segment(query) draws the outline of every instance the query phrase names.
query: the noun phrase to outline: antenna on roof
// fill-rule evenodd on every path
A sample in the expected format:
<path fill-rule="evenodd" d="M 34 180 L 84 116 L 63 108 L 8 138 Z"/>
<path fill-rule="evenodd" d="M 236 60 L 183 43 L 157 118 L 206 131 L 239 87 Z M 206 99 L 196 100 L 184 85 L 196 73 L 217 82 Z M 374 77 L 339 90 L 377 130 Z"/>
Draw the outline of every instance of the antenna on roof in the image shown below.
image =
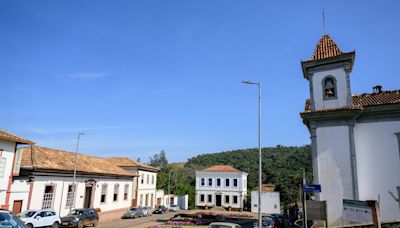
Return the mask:
<path fill-rule="evenodd" d="M 326 33 L 326 26 L 325 17 L 324 8 L 322 12 L 323 26 L 323 31 L 325 35 Z"/>

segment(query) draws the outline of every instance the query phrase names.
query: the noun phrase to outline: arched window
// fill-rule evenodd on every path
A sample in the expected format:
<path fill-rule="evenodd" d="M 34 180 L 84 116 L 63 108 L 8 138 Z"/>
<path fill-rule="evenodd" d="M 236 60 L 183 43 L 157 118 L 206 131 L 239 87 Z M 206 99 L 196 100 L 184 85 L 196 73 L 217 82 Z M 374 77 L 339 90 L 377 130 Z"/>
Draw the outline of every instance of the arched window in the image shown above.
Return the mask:
<path fill-rule="evenodd" d="M 335 99 L 337 98 L 336 84 L 336 80 L 334 77 L 330 76 L 329 76 L 325 78 L 322 83 L 323 89 L 324 100 Z"/>

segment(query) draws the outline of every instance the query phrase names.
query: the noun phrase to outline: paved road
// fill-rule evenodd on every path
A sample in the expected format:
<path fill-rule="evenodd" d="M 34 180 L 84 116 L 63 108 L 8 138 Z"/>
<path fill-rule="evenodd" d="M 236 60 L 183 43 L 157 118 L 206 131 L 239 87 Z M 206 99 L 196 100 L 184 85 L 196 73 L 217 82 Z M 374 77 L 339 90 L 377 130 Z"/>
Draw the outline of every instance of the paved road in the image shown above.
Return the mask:
<path fill-rule="evenodd" d="M 127 227 L 143 228 L 151 226 L 151 225 L 164 224 L 163 220 L 164 221 L 166 220 L 181 212 L 168 212 L 164 214 L 156 214 L 154 215 L 141 218 L 133 219 L 123 219 L 119 218 L 112 220 L 106 221 L 99 223 L 98 227 L 101 228 L 123 228 Z"/>

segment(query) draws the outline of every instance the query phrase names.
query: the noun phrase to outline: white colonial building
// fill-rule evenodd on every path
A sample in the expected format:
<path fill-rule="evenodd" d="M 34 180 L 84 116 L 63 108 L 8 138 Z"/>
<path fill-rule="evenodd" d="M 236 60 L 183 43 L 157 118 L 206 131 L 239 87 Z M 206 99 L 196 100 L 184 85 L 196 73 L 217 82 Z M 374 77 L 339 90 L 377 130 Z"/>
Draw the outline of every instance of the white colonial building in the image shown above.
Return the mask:
<path fill-rule="evenodd" d="M 75 195 L 73 189 L 73 174 L 75 157 L 76 153 L 35 146 L 31 146 L 20 149 L 22 156 L 20 175 L 14 178 L 12 186 L 11 198 L 16 199 L 22 199 L 28 203 L 23 203 L 20 211 L 24 211 L 28 209 L 52 209 L 58 212 L 62 216 L 68 214 L 70 208 L 98 208 L 103 212 L 129 208 L 132 190 L 133 179 L 136 175 L 128 172 L 114 165 L 109 163 L 106 159 L 79 154 L 77 155 L 76 178 L 75 184 L 76 186 Z"/>
<path fill-rule="evenodd" d="M 230 209 L 242 210 L 246 199 L 247 191 L 247 176 L 248 174 L 228 165 L 216 165 L 196 172 L 196 199 L 195 201 L 196 207 L 202 208 L 219 207 Z"/>
<path fill-rule="evenodd" d="M 156 168 L 148 165 L 146 165 L 131 159 L 124 157 L 114 157 L 112 158 L 108 158 L 107 160 L 125 170 L 137 176 L 133 182 L 131 205 L 133 207 L 141 206 L 142 207 L 149 207 L 154 208 L 156 204 L 156 194 L 157 174 L 160 170 Z"/>
<path fill-rule="evenodd" d="M 27 199 L 22 197 L 16 196 L 11 193 L 19 190 L 12 185 L 13 181 L 13 177 L 19 175 L 19 168 L 21 156 L 19 156 L 20 154 L 16 152 L 17 147 L 22 144 L 35 144 L 31 141 L 0 129 L 0 208 L 8 210 L 12 210 L 15 214 L 16 213 L 20 212 L 21 208 L 27 205 Z"/>
<path fill-rule="evenodd" d="M 351 95 L 350 77 L 355 57 L 355 52 L 342 52 L 334 41 L 327 35 L 323 35 L 320 40 L 313 55 L 310 60 L 302 62 L 302 68 L 304 76 L 309 82 L 310 98 L 306 103 L 305 111 L 301 113 L 303 121 L 310 131 L 312 147 L 314 183 L 321 184 L 322 191 L 316 198 L 327 201 L 328 220 L 330 225 L 338 225 L 344 222 L 342 215 L 343 211 L 343 199 L 368 200 L 377 200 L 380 204 L 381 219 L 385 221 L 392 220 L 400 220 L 400 206 L 398 201 L 400 192 L 400 91 L 382 91 L 382 86 L 375 86 L 373 92 L 359 95 Z M 376 75 L 380 77 L 385 75 Z"/>

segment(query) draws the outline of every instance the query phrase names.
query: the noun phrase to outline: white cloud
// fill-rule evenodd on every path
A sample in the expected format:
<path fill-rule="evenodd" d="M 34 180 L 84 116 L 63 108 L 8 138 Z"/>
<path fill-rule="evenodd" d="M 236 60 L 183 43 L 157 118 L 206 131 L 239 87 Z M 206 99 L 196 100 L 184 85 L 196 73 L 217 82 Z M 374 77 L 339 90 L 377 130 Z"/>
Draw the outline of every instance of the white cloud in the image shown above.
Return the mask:
<path fill-rule="evenodd" d="M 89 72 L 77 72 L 79 73 L 70 74 L 67 76 L 73 79 L 91 80 L 93 80 L 101 78 L 107 77 L 109 76 L 103 73 Z"/>

